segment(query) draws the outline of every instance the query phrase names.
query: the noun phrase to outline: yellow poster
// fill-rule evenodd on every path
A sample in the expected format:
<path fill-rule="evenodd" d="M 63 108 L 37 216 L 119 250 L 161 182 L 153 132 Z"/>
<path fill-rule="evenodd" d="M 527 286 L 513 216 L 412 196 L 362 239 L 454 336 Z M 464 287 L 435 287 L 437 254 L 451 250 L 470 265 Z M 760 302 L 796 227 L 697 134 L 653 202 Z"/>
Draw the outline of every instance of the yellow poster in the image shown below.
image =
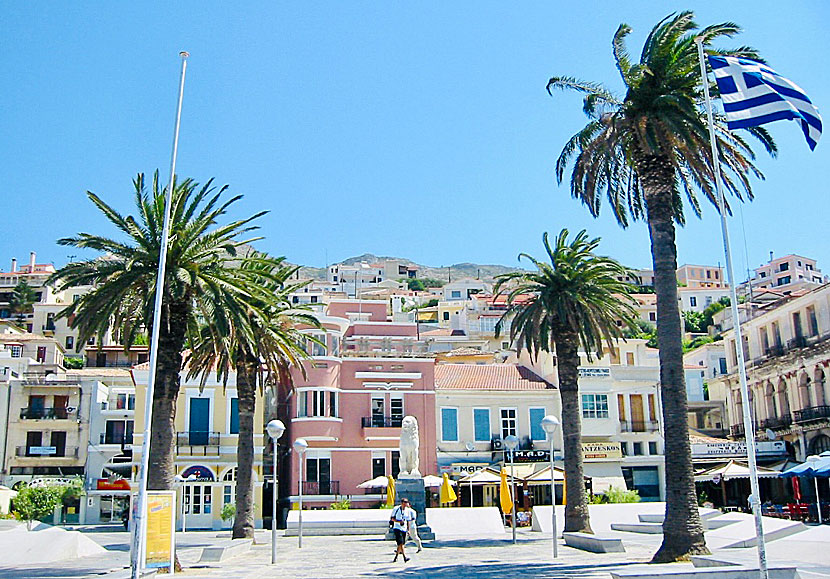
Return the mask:
<path fill-rule="evenodd" d="M 148 491 L 147 495 L 146 540 L 146 567 L 151 568 L 168 567 L 172 568 L 173 560 L 173 543 L 175 503 L 175 496 L 173 491 Z"/>

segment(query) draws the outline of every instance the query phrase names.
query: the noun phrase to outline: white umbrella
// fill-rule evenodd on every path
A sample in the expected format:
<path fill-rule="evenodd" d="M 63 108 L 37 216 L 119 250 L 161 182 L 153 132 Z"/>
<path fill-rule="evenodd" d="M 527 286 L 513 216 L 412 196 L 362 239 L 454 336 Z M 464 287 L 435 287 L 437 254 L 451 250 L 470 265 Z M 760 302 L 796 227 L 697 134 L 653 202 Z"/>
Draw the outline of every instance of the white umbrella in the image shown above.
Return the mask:
<path fill-rule="evenodd" d="M 365 481 L 357 486 L 357 488 L 365 489 L 366 488 L 386 488 L 388 484 L 388 478 L 385 476 L 379 476 L 373 479 Z"/>
<path fill-rule="evenodd" d="M 0 485 L 0 514 L 8 514 L 11 499 L 17 496 L 17 492 L 7 487 Z"/>
<path fill-rule="evenodd" d="M 443 483 L 443 478 L 433 475 L 427 475 L 423 477 L 425 487 L 429 488 L 440 487 Z M 458 483 L 455 481 L 450 480 L 450 484 L 454 486 Z"/>

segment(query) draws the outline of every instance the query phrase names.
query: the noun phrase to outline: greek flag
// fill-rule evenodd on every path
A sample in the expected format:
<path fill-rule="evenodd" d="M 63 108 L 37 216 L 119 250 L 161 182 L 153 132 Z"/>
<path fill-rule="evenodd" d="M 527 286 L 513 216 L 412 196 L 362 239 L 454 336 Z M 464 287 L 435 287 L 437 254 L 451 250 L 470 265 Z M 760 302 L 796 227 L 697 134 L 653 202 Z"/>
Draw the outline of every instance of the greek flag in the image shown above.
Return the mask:
<path fill-rule="evenodd" d="M 782 119 L 799 120 L 805 137 L 810 148 L 814 150 L 821 135 L 822 126 L 820 114 L 802 89 L 767 66 L 749 59 L 711 55 L 707 57 L 715 75 L 723 103 L 729 129 L 744 128 L 763 124 Z"/>

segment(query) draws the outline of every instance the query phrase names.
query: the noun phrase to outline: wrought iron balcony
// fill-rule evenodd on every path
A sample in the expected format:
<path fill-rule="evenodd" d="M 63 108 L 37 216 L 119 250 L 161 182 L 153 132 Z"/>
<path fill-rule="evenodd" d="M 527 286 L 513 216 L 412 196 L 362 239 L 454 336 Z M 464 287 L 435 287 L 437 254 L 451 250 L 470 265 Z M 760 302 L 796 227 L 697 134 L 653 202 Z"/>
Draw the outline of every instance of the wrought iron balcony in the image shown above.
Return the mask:
<path fill-rule="evenodd" d="M 367 417 L 362 417 L 361 422 L 363 428 L 377 428 L 384 427 L 389 428 L 401 426 L 403 418 L 402 416 L 371 416 Z"/>
<path fill-rule="evenodd" d="M 303 481 L 303 495 L 340 495 L 339 481 Z"/>
<path fill-rule="evenodd" d="M 42 446 L 20 446 L 16 447 L 16 457 L 24 457 L 50 459 L 55 458 L 77 458 L 79 454 L 79 447 L 52 447 L 47 444 Z M 55 452 L 44 452 L 53 448 Z"/>
<path fill-rule="evenodd" d="M 620 424 L 622 432 L 656 432 L 659 428 L 659 423 L 656 421 L 621 421 Z"/>
<path fill-rule="evenodd" d="M 788 428 L 793 422 L 791 414 L 785 414 L 778 417 L 773 417 L 762 420 L 760 424 L 760 429 L 770 429 L 775 430 Z"/>
<path fill-rule="evenodd" d="M 819 406 L 809 407 L 793 412 L 794 422 L 799 423 L 830 418 L 830 405 L 823 405 Z"/>
<path fill-rule="evenodd" d="M 108 435 L 105 433 L 100 433 L 100 444 L 124 445 L 133 443 L 133 434 Z"/>
<path fill-rule="evenodd" d="M 179 454 L 200 455 L 214 455 L 219 454 L 220 436 L 219 432 L 188 431 L 190 432 L 178 432 L 176 440 L 177 451 Z"/>
<path fill-rule="evenodd" d="M 730 431 L 731 436 L 738 438 L 744 437 L 745 433 L 745 429 L 743 424 L 735 424 L 731 426 Z"/>
<path fill-rule="evenodd" d="M 26 407 L 21 409 L 20 414 L 20 419 L 73 419 L 77 417 L 77 411 L 73 409 L 71 411 L 67 408 L 54 408 L 32 407 Z"/>

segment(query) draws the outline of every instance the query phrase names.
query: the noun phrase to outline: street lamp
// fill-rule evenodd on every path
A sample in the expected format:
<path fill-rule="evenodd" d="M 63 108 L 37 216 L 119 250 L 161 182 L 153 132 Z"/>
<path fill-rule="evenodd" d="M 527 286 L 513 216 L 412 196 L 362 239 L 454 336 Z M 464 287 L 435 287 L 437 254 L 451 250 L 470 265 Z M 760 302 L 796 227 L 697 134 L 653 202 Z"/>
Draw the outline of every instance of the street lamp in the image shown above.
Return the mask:
<path fill-rule="evenodd" d="M 555 499 L 554 464 L 554 437 L 555 433 L 560 426 L 560 420 L 556 417 L 552 415 L 548 415 L 543 418 L 541 422 L 542 427 L 549 437 L 550 443 L 550 467 L 551 487 L 552 509 L 552 527 L 553 535 L 552 539 L 553 545 L 553 558 L 556 559 L 558 555 L 557 534 L 556 508 Z"/>
<path fill-rule="evenodd" d="M 509 453 L 510 461 L 511 494 L 512 506 L 511 526 L 512 528 L 512 541 L 514 545 L 516 542 L 516 511 L 515 484 L 513 463 L 514 459 L 514 452 L 519 444 L 519 440 L 517 436 L 511 434 L 504 438 L 504 445 Z"/>
<path fill-rule="evenodd" d="M 182 498 L 181 504 L 182 524 L 182 533 L 186 533 L 186 520 L 185 499 L 186 491 L 185 487 L 187 482 L 195 481 L 198 478 L 195 473 L 191 473 L 186 479 L 180 475 L 176 475 L 174 478 L 175 482 L 180 483 L 182 488 L 181 490 Z"/>
<path fill-rule="evenodd" d="M 822 525 L 821 505 L 819 493 L 818 476 L 813 472 L 813 476 L 814 480 L 816 497 L 816 503 L 818 518 L 818 524 Z M 807 461 L 811 463 L 813 471 L 816 471 L 815 470 L 815 465 L 820 459 L 818 455 L 807 456 Z"/>
<path fill-rule="evenodd" d="M 299 471 L 299 490 L 298 495 L 299 499 L 298 510 L 298 548 L 302 548 L 302 521 L 303 499 L 303 456 L 308 446 L 306 440 L 302 438 L 297 438 L 293 444 L 293 448 L 298 455 Z"/>
<path fill-rule="evenodd" d="M 277 496 L 278 492 L 277 481 L 277 461 L 278 449 L 277 444 L 279 439 L 283 434 L 285 430 L 285 425 L 279 420 L 270 420 L 266 426 L 266 430 L 272 441 L 273 447 L 272 507 L 271 560 L 272 565 L 276 564 L 276 545 L 277 509 Z"/>

